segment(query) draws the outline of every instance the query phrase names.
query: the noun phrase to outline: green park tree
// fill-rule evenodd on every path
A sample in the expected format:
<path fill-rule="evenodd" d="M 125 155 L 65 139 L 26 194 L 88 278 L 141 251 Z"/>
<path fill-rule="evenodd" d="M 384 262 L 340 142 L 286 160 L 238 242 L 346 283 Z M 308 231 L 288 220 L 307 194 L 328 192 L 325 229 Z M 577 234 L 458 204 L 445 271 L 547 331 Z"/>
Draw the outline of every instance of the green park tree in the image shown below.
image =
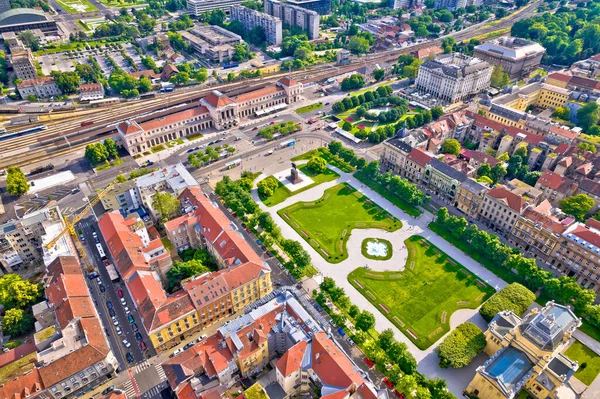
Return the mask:
<path fill-rule="evenodd" d="M 25 280 L 20 276 L 16 274 L 6 274 L 0 278 L 0 302 L 6 309 L 19 308 L 23 309 L 28 307 L 39 301 L 42 295 L 42 289 L 40 285 Z"/>
<path fill-rule="evenodd" d="M 582 222 L 584 221 L 587 214 L 593 208 L 594 204 L 594 200 L 585 194 L 579 194 L 564 199 L 559 202 L 559 207 L 566 213 L 573 216 L 578 220 Z"/>
<path fill-rule="evenodd" d="M 356 317 L 356 322 L 355 324 L 356 328 L 365 332 L 374 327 L 375 323 L 375 319 L 373 314 L 367 311 L 362 311 L 361 314 Z"/>
<path fill-rule="evenodd" d="M 35 322 L 35 318 L 29 313 L 21 309 L 15 308 L 6 311 L 4 316 L 2 319 L 2 326 L 4 334 L 10 335 L 14 337 L 19 336 L 26 334 L 32 330 Z"/>
<path fill-rule="evenodd" d="M 327 162 L 322 158 L 318 156 L 313 156 L 309 161 L 306 166 L 315 173 L 319 174 L 325 172 L 327 168 Z"/>
<path fill-rule="evenodd" d="M 576 113 L 577 117 L 577 122 L 578 126 L 582 128 L 584 132 L 588 132 L 593 126 L 596 126 L 600 117 L 599 105 L 595 102 L 590 102 L 578 109 Z"/>
<path fill-rule="evenodd" d="M 178 199 L 173 195 L 169 193 L 165 192 L 158 192 L 152 196 L 152 207 L 161 217 L 164 221 L 169 220 L 176 216 L 179 212 L 180 207 L 180 203 Z"/>
<path fill-rule="evenodd" d="M 469 322 L 462 323 L 448 335 L 438 347 L 439 361 L 440 368 L 461 368 L 466 366 L 483 350 L 486 345 L 486 337 L 478 326 Z"/>
<path fill-rule="evenodd" d="M 455 139 L 446 139 L 442 144 L 440 150 L 441 153 L 448 154 L 452 154 L 458 156 L 460 152 L 461 148 L 460 143 Z"/>
<path fill-rule="evenodd" d="M 15 195 L 21 195 L 26 193 L 29 189 L 29 184 L 22 170 L 18 167 L 9 167 L 7 170 L 7 176 L 6 180 L 7 188 L 7 193 Z"/>

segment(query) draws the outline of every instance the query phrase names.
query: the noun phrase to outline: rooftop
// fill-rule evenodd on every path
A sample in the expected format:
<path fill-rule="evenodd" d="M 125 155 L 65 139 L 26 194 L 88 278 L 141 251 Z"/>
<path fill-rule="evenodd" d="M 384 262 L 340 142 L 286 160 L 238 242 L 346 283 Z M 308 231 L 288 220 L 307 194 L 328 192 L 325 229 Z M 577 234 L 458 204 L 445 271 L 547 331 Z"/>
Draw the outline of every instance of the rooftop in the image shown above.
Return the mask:
<path fill-rule="evenodd" d="M 475 51 L 483 51 L 493 53 L 500 56 L 517 60 L 545 52 L 545 48 L 535 42 L 515 37 L 506 36 L 501 38 L 489 41 L 475 47 Z"/>

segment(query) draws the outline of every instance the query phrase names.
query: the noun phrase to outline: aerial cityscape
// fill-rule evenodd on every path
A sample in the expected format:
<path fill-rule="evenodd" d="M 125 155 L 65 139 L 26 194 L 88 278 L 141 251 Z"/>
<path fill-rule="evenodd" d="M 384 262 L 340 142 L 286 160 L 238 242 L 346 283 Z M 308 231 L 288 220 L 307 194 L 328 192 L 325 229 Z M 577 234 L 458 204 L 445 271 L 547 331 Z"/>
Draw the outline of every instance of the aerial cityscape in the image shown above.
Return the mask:
<path fill-rule="evenodd" d="M 0 0 L 0 331 L 0 399 L 276 399 L 299 398 L 352 399 L 600 399 L 600 0 Z"/>

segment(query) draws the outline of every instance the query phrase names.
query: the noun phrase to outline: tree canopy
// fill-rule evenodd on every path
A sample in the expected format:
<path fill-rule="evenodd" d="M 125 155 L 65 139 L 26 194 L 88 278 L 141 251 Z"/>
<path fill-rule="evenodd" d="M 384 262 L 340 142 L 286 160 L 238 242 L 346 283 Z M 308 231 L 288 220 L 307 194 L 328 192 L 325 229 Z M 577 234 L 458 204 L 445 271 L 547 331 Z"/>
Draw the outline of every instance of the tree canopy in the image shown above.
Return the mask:
<path fill-rule="evenodd" d="M 480 313 L 485 320 L 489 322 L 494 316 L 503 311 L 513 311 L 517 316 L 521 317 L 528 308 L 536 299 L 535 294 L 524 286 L 518 283 L 512 283 L 505 287 L 490 298 L 481 306 Z"/>
<path fill-rule="evenodd" d="M 460 152 L 461 148 L 460 143 L 455 139 L 446 139 L 441 145 L 440 152 L 444 154 L 450 154 L 458 156 Z"/>
<path fill-rule="evenodd" d="M 321 157 L 317 156 L 313 156 L 309 161 L 306 166 L 315 173 L 320 174 L 325 172 L 327 168 L 327 162 Z"/>
<path fill-rule="evenodd" d="M 28 192 L 30 187 L 24 174 L 20 168 L 12 166 L 7 169 L 7 176 L 6 180 L 7 186 L 7 192 L 14 195 L 20 195 L 24 194 Z"/>
<path fill-rule="evenodd" d="M 152 196 L 152 208 L 160 215 L 163 220 L 169 220 L 178 215 L 180 207 L 180 203 L 178 199 L 173 195 L 169 193 L 165 192 L 158 192 Z"/>
<path fill-rule="evenodd" d="M 466 366 L 486 347 L 486 337 L 478 326 L 470 322 L 466 322 L 461 324 L 448 335 L 438 347 L 439 361 L 440 368 L 461 368 Z"/>
<path fill-rule="evenodd" d="M 42 288 L 39 284 L 35 284 L 23 279 L 22 277 L 16 274 L 5 274 L 0 279 L 0 302 L 6 309 L 19 308 L 24 309 L 38 302 L 41 297 L 43 292 Z"/>
<path fill-rule="evenodd" d="M 21 309 L 14 308 L 6 311 L 4 316 L 2 319 L 2 325 L 3 331 L 6 335 L 10 335 L 14 337 L 23 335 L 27 333 L 32 330 L 35 322 L 35 319 L 33 315 Z"/>
<path fill-rule="evenodd" d="M 587 214 L 594 206 L 594 200 L 585 194 L 579 194 L 564 199 L 559 202 L 559 207 L 566 213 L 574 217 L 580 221 L 584 221 Z"/>

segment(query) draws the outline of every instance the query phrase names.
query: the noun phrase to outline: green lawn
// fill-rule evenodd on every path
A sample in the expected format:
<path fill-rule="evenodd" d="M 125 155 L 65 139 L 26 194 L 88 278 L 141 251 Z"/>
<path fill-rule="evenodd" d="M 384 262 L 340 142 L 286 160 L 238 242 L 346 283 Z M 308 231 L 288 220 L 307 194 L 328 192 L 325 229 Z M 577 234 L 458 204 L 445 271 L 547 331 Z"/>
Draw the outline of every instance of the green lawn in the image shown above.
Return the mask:
<path fill-rule="evenodd" d="M 96 11 L 98 7 L 96 7 L 86 0 L 56 0 L 57 3 L 67 12 L 72 14 L 86 12 Z"/>
<path fill-rule="evenodd" d="M 578 341 L 575 341 L 567 350 L 564 354 L 570 359 L 579 363 L 579 369 L 575 372 L 574 376 L 586 385 L 590 385 L 598 375 L 600 372 L 600 356 Z"/>
<path fill-rule="evenodd" d="M 322 102 L 318 102 L 313 104 L 298 108 L 296 111 L 297 114 L 302 114 L 306 113 L 319 109 L 323 107 L 323 103 Z"/>
<path fill-rule="evenodd" d="M 152 153 L 156 153 L 167 149 L 166 148 L 164 145 L 160 144 L 151 148 Z"/>
<path fill-rule="evenodd" d="M 420 236 L 413 236 L 405 241 L 408 252 L 407 262 L 403 271 L 381 272 L 374 272 L 361 267 L 348 274 L 348 281 L 357 289 L 413 342 L 421 349 L 426 349 L 449 331 L 451 315 L 457 310 L 465 308 L 474 309 L 478 307 L 495 292 L 495 290 L 457 262 Z"/>
<path fill-rule="evenodd" d="M 354 168 L 349 169 L 341 165 L 332 158 L 330 154 L 325 152 L 327 150 L 321 147 L 320 148 L 306 152 L 290 159 L 293 161 L 306 160 L 310 160 L 314 156 L 319 156 L 324 159 L 325 159 L 327 163 L 338 168 L 343 171 L 347 173 L 352 173 L 354 170 Z"/>
<path fill-rule="evenodd" d="M 328 168 L 323 174 L 316 174 L 305 165 L 298 166 L 299 168 L 304 174 L 313 179 L 314 183 L 292 192 L 280 182 L 278 187 L 270 197 L 260 198 L 266 206 L 273 206 L 285 201 L 287 198 L 307 190 L 315 186 L 325 182 L 332 181 L 340 177 L 338 174 Z"/>
<path fill-rule="evenodd" d="M 121 1 L 117 0 L 99 0 L 108 7 L 130 7 L 134 5 L 143 5 L 147 4 L 143 1 L 136 0 L 135 2 L 129 2 L 122 0 Z"/>
<path fill-rule="evenodd" d="M 415 217 L 420 215 L 422 212 L 420 209 L 412 205 L 405 201 L 401 198 L 389 192 L 384 185 L 373 179 L 366 177 L 361 171 L 357 171 L 354 175 L 357 179 L 379 194 L 410 215 Z"/>
<path fill-rule="evenodd" d="M 579 330 L 594 339 L 600 342 L 600 331 L 596 327 L 592 325 L 588 322 L 586 320 L 582 319 L 582 324 L 579 328 Z"/>
<path fill-rule="evenodd" d="M 389 214 L 351 186 L 346 184 L 339 184 L 326 190 L 323 197 L 313 202 L 299 202 L 281 210 L 277 213 L 298 232 L 314 249 L 330 263 L 338 263 L 347 258 L 346 242 L 350 236 L 352 229 L 359 228 L 378 228 L 388 231 L 398 230 L 402 226 L 401 222 Z"/>

